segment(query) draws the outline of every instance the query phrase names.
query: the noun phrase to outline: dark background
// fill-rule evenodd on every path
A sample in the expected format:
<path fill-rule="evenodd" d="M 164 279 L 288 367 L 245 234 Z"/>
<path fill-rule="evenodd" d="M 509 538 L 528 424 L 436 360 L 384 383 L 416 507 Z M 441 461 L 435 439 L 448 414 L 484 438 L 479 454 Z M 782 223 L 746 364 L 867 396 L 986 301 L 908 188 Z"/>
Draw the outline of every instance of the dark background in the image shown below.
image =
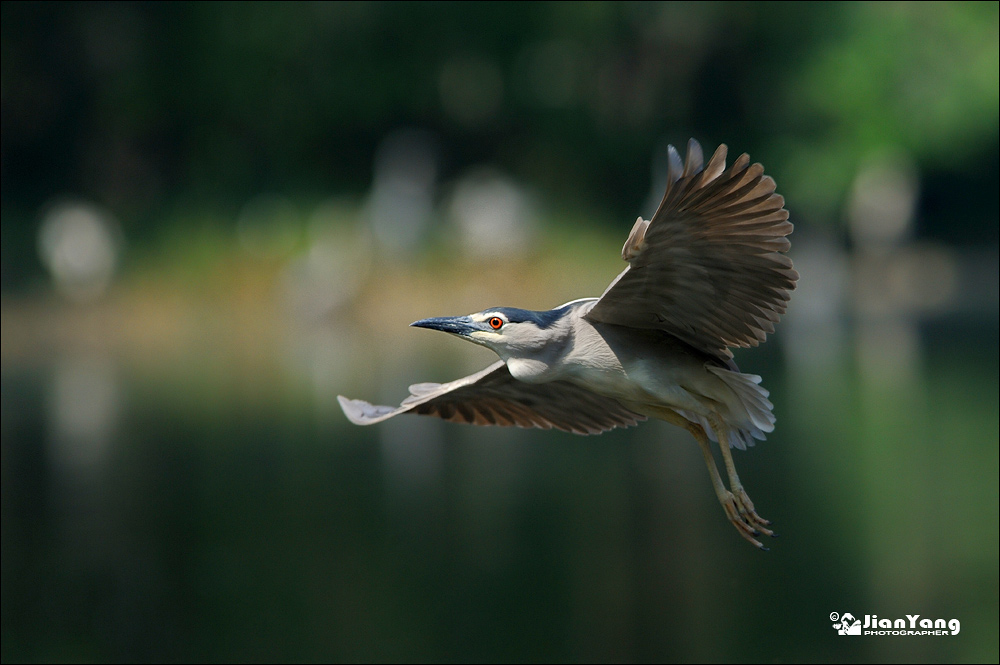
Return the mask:
<path fill-rule="evenodd" d="M 996 662 L 998 637 L 998 4 L 696 3 L 506 3 L 294 4 L 130 3 L 2 4 L 2 180 L 2 660 L 743 660 Z M 662 188 L 665 147 L 691 138 L 752 155 L 775 179 L 796 225 L 791 255 L 803 277 L 775 337 L 737 359 L 771 390 L 779 425 L 768 441 L 735 456 L 749 494 L 782 535 L 767 555 L 752 550 L 724 520 L 690 436 L 659 422 L 590 439 L 549 432 L 464 427 L 410 416 L 367 429 L 350 426 L 337 407 L 336 394 L 395 404 L 409 382 L 448 380 L 486 365 L 489 353 L 406 326 L 419 317 L 466 313 L 499 304 L 541 309 L 600 292 L 622 267 L 618 253 L 636 214 L 650 215 Z M 832 629 L 831 612 L 960 619 L 962 631 L 947 637 L 847 637 Z"/>

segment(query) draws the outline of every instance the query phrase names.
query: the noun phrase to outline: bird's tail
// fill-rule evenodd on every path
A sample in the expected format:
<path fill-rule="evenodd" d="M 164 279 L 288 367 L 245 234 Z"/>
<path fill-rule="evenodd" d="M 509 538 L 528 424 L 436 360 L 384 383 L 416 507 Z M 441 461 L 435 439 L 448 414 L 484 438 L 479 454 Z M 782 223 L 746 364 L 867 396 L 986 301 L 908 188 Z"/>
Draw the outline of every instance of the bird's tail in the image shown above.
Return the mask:
<path fill-rule="evenodd" d="M 766 433 L 774 430 L 775 417 L 772 412 L 773 404 L 767 399 L 769 392 L 760 385 L 761 376 L 746 374 L 713 365 L 706 365 L 707 369 L 724 381 L 737 397 L 737 405 L 730 405 L 731 417 L 725 419 L 731 428 L 728 433 L 729 445 L 742 450 L 755 444 L 754 439 L 762 440 L 766 439 Z M 718 436 L 705 417 L 686 411 L 678 411 L 682 416 L 701 425 L 712 440 L 718 442 Z"/>

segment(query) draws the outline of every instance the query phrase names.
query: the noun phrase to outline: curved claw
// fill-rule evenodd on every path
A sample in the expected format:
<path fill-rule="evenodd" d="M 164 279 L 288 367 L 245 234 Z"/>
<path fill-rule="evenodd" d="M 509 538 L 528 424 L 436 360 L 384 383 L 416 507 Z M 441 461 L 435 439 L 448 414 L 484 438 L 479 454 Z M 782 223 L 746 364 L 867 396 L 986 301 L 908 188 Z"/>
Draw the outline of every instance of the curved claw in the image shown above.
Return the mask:
<path fill-rule="evenodd" d="M 774 533 L 768 527 L 772 522 L 763 518 L 757 513 L 751 500 L 744 490 L 737 473 L 728 442 L 726 426 L 717 414 L 713 413 L 708 417 L 719 439 L 719 445 L 730 481 L 731 496 L 742 521 L 746 522 L 755 531 L 754 535 L 762 534 L 774 538 Z M 759 542 L 753 541 L 758 547 L 762 547 Z"/>
<path fill-rule="evenodd" d="M 710 448 L 710 441 L 703 427 L 684 418 L 672 410 L 665 409 L 654 414 L 662 419 L 685 428 L 693 435 L 702 451 L 714 489 L 727 517 L 743 538 L 761 550 L 768 551 L 756 537 L 762 535 L 774 537 L 774 532 L 767 528 L 772 523 L 761 517 L 756 511 L 752 502 L 744 490 L 735 471 L 725 434 L 726 430 L 717 416 L 713 415 L 711 419 L 715 422 L 721 450 L 730 476 L 732 491 L 727 490 L 720 475 Z"/>
<path fill-rule="evenodd" d="M 731 492 L 725 491 L 724 495 L 719 498 L 728 519 L 734 525 L 741 536 L 756 547 L 763 550 L 767 550 L 755 536 L 761 535 L 761 531 L 749 520 L 745 511 L 736 496 Z"/>
<path fill-rule="evenodd" d="M 757 513 L 752 502 L 746 493 L 742 486 L 735 488 L 734 499 L 741 515 L 757 530 L 762 534 L 770 537 L 774 537 L 773 531 L 767 528 L 772 522 L 763 518 Z"/>

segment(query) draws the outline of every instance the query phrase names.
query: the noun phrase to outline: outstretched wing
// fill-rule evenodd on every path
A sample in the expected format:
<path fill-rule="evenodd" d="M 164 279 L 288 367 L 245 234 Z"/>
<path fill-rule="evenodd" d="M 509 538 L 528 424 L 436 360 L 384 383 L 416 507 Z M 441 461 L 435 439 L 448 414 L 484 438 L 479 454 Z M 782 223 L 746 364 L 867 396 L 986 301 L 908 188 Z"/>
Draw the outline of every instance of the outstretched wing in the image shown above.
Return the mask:
<path fill-rule="evenodd" d="M 478 373 L 444 384 L 426 383 L 409 386 L 411 394 L 397 407 L 372 405 L 368 402 L 337 396 L 346 416 L 355 424 L 366 425 L 377 423 L 402 413 L 412 413 L 435 416 L 454 422 L 482 425 L 517 426 L 527 428 L 558 429 L 579 434 L 597 434 L 614 428 L 634 425 L 646 418 L 627 409 L 615 400 L 598 395 L 568 382 L 557 381 L 540 384 L 531 384 L 513 379 L 504 361 L 498 361 Z"/>
<path fill-rule="evenodd" d="M 759 164 L 750 165 L 748 154 L 743 154 L 726 170 L 727 146 L 721 145 L 705 167 L 700 144 L 690 140 L 686 162 L 682 165 L 678 152 L 670 145 L 667 191 L 651 221 L 637 220 L 621 254 L 630 265 L 615 279 L 586 317 L 595 321 L 638 328 L 663 330 L 700 350 L 721 357 L 732 357 L 727 347 L 751 347 L 763 342 L 783 313 L 798 276 L 785 252 L 791 247 L 787 237 L 792 231 L 783 197 L 775 193 L 775 184 Z"/>

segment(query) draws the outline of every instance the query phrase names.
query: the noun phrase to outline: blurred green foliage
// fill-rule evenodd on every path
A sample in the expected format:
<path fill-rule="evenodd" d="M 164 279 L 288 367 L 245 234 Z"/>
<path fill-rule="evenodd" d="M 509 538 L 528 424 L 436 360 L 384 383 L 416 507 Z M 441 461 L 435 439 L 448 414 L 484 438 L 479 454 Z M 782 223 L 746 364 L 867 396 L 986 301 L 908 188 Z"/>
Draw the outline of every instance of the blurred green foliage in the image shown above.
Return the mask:
<path fill-rule="evenodd" d="M 373 156 L 381 138 L 398 126 L 426 128 L 441 140 L 444 179 L 481 161 L 496 164 L 566 207 L 595 210 L 615 223 L 632 215 L 649 190 L 650 156 L 664 139 L 680 145 L 693 135 L 709 146 L 724 141 L 768 165 L 801 222 L 837 224 L 845 191 L 860 163 L 875 153 L 902 152 L 920 165 L 927 204 L 943 212 L 958 207 L 977 220 L 951 232 L 951 220 L 928 223 L 958 241 L 997 240 L 996 225 L 977 221 L 997 218 L 998 3 L 503 3 L 255 3 L 238 7 L 212 3 L 4 3 L 2 10 L 2 178 L 5 286 L 20 281 L 40 207 L 56 196 L 76 196 L 99 202 L 119 215 L 130 239 L 168 223 L 177 205 L 215 208 L 227 214 L 256 193 L 275 190 L 294 197 L 363 193 L 370 183 Z"/>

